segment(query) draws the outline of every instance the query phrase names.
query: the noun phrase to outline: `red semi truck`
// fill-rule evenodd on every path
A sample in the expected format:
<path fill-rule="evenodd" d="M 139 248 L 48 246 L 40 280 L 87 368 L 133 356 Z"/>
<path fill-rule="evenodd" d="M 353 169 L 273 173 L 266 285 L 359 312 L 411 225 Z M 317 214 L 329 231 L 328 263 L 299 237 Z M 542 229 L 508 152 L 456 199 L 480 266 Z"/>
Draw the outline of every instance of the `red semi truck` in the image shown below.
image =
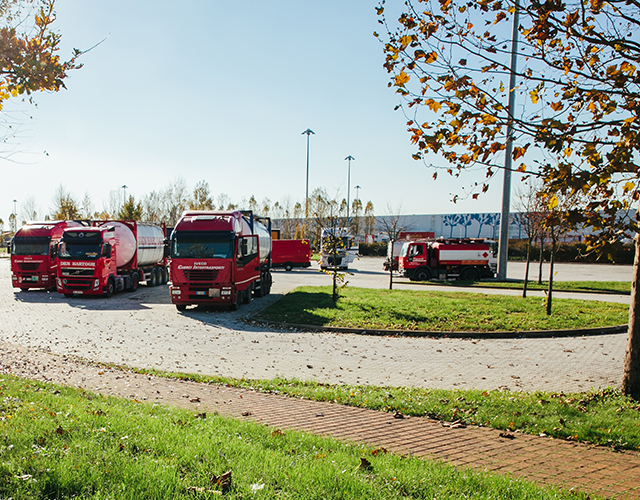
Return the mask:
<path fill-rule="evenodd" d="M 12 282 L 13 286 L 22 290 L 33 288 L 55 289 L 58 264 L 58 243 L 66 227 L 80 226 L 78 222 L 68 221 L 46 221 L 44 222 L 31 222 L 21 227 L 16 233 L 11 242 L 11 260 Z"/>
<path fill-rule="evenodd" d="M 484 278 L 491 278 L 495 276 L 497 265 L 497 243 L 483 240 L 473 240 L 437 239 L 439 240 L 411 241 L 404 243 L 399 260 L 399 269 L 402 274 L 413 281 L 427 281 L 433 278 L 442 279 L 458 278 L 464 280 L 474 281 Z"/>
<path fill-rule="evenodd" d="M 271 266 L 271 251 L 272 245 L 270 220 L 264 218 L 262 222 L 250 212 L 240 211 L 185 211 L 171 233 L 171 299 L 178 311 L 184 311 L 188 305 L 225 305 L 235 310 L 240 302 L 249 303 L 254 295 L 259 297 L 269 293 L 272 285 Z"/>
<path fill-rule="evenodd" d="M 118 291 L 137 289 L 139 282 L 145 281 L 149 287 L 167 283 L 168 277 L 166 243 L 166 227 L 157 224 L 134 221 L 99 221 L 91 227 L 69 228 L 64 231 L 59 246 L 59 265 L 56 283 L 58 292 L 66 296 L 81 295 L 104 295 L 108 297 Z"/>
<path fill-rule="evenodd" d="M 301 239 L 274 239 L 272 242 L 272 267 L 282 267 L 287 271 L 291 271 L 293 267 L 309 267 L 311 264 L 311 258 L 312 252 L 309 240 Z"/>

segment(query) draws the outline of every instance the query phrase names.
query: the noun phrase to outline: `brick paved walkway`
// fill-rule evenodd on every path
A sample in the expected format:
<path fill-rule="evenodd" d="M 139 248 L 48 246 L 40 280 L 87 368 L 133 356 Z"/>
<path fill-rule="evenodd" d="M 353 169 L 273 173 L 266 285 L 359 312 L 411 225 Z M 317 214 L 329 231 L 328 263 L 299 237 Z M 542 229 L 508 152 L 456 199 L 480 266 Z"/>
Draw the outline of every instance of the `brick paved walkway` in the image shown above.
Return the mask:
<path fill-rule="evenodd" d="M 388 413 L 258 393 L 247 390 L 151 377 L 108 368 L 85 365 L 75 360 L 0 343 L 0 372 L 79 387 L 99 393 L 162 403 L 191 409 L 198 413 L 207 412 L 260 422 L 279 429 L 295 429 L 384 448 L 392 452 L 448 462 L 458 466 L 499 473 L 505 473 L 541 484 L 550 484 L 616 499 L 640 499 L 640 454 L 636 452 L 614 452 L 607 449 L 559 440 L 475 427 L 463 428 L 447 427 L 440 422 L 414 417 L 396 418 Z"/>

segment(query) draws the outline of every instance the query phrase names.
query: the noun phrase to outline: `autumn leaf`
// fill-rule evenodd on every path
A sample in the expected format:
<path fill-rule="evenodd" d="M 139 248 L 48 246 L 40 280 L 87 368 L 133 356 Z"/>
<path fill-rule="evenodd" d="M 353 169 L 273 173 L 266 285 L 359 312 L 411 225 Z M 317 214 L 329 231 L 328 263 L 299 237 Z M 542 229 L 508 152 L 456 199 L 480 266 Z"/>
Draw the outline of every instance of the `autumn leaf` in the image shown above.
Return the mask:
<path fill-rule="evenodd" d="M 559 111 L 563 109 L 564 105 L 563 106 L 562 102 L 559 101 L 555 103 L 550 103 L 550 107 L 555 111 Z"/>
<path fill-rule="evenodd" d="M 551 197 L 548 203 L 548 208 L 551 210 L 555 209 L 559 204 L 559 201 L 556 195 L 555 195 Z"/>
<path fill-rule="evenodd" d="M 408 75 L 403 71 L 401 71 L 400 74 L 395 76 L 396 87 L 397 86 L 402 86 L 410 80 L 410 76 Z"/>
<path fill-rule="evenodd" d="M 539 91 L 538 89 L 534 89 L 534 90 L 529 92 L 531 99 L 533 104 L 537 104 L 539 100 Z"/>

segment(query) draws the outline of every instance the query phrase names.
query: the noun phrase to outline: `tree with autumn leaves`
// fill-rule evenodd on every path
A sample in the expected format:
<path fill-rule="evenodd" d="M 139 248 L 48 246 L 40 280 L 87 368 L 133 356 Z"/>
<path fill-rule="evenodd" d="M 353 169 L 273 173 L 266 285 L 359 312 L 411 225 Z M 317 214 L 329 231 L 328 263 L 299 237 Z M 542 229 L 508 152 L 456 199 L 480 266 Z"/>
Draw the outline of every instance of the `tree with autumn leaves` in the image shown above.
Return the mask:
<path fill-rule="evenodd" d="M 5 100 L 22 96 L 31 99 L 32 93 L 40 91 L 58 91 L 63 87 L 69 71 L 82 67 L 77 62 L 77 58 L 81 55 L 81 51 L 75 49 L 69 60 L 63 61 L 58 54 L 60 39 L 60 34 L 52 30 L 52 25 L 55 20 L 54 0 L 0 0 L 0 95 L 0 111 Z"/>
<path fill-rule="evenodd" d="M 505 167 L 504 154 L 511 149 L 512 169 L 542 181 L 541 195 L 550 209 L 559 209 L 559 199 L 577 195 L 586 202 L 580 206 L 566 207 L 562 216 L 572 224 L 583 224 L 595 230 L 588 242 L 592 248 L 605 253 L 625 237 L 635 237 L 636 255 L 632 285 L 628 340 L 622 391 L 640 400 L 640 308 L 638 300 L 640 244 L 637 219 L 628 215 L 638 208 L 639 192 L 640 112 L 640 3 L 636 0 L 472 0 L 456 2 L 452 0 L 406 0 L 399 12 L 387 12 L 397 6 L 381 3 L 377 10 L 383 30 L 379 35 L 384 45 L 385 67 L 391 76 L 389 84 L 402 98 L 399 106 L 405 114 L 412 143 L 417 147 L 413 157 L 432 166 L 436 157 L 444 157 L 446 165 L 439 167 L 455 177 L 470 169 L 484 169 L 485 179 L 474 183 L 473 198 L 487 191 L 496 174 Z M 515 86 L 510 87 L 513 24 L 517 29 L 517 64 L 514 71 Z M 516 99 L 514 109 L 507 106 L 511 91 Z"/>

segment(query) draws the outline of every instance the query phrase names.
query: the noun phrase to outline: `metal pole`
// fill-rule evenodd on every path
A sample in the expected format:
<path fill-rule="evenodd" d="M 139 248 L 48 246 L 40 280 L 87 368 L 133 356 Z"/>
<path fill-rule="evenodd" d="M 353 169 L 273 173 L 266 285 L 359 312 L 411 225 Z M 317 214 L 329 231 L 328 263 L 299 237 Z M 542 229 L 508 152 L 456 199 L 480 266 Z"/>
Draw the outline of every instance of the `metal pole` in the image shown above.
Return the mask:
<path fill-rule="evenodd" d="M 348 160 L 348 180 L 347 201 L 347 228 L 350 228 L 350 166 L 351 160 L 356 160 L 350 155 L 345 158 L 345 160 Z"/>
<path fill-rule="evenodd" d="M 309 218 L 308 217 L 308 200 L 309 178 L 309 138 L 311 134 L 316 134 L 309 128 L 302 132 L 302 135 L 307 135 L 307 145 L 306 168 L 306 181 L 305 204 L 305 219 Z"/>
<path fill-rule="evenodd" d="M 515 0 L 515 8 L 512 32 L 511 62 L 510 71 L 509 98 L 508 108 L 509 120 L 507 125 L 504 176 L 503 187 L 502 208 L 501 213 L 497 278 L 500 280 L 506 280 L 507 274 L 508 250 L 509 229 L 510 221 L 510 205 L 511 183 L 513 138 L 512 135 L 512 119 L 515 113 L 515 95 L 517 54 L 519 13 L 520 4 L 519 0 Z"/>

